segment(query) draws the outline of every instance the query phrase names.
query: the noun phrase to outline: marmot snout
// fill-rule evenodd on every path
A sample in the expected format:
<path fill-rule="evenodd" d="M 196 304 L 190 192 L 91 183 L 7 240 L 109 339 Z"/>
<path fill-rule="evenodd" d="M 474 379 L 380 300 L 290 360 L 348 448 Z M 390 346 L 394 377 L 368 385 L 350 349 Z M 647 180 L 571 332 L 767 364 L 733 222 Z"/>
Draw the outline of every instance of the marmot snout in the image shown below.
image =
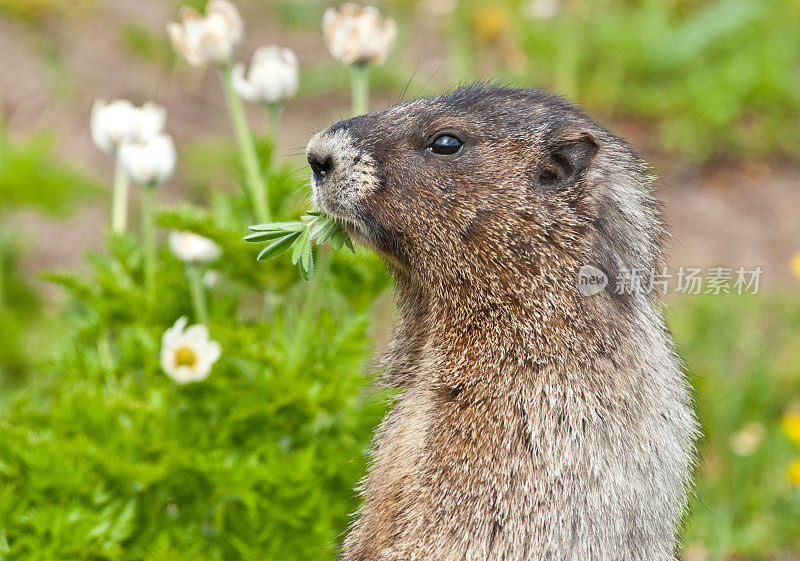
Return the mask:
<path fill-rule="evenodd" d="M 564 100 L 535 91 L 471 86 L 441 97 L 416 100 L 339 123 L 312 138 L 307 149 L 315 200 L 321 209 L 344 220 L 355 237 L 384 256 L 396 279 L 399 320 L 386 362 L 385 382 L 403 388 L 400 400 L 383 422 L 373 452 L 375 463 L 364 485 L 364 504 L 344 547 L 344 560 L 672 560 L 676 527 L 685 504 L 696 426 L 683 373 L 653 297 L 639 285 L 617 292 L 613 282 L 621 270 L 652 271 L 660 262 L 662 227 L 646 166 L 625 143 Z M 584 264 L 601 269 L 611 282 L 604 292 L 585 298 L 578 292 L 577 273 Z"/>

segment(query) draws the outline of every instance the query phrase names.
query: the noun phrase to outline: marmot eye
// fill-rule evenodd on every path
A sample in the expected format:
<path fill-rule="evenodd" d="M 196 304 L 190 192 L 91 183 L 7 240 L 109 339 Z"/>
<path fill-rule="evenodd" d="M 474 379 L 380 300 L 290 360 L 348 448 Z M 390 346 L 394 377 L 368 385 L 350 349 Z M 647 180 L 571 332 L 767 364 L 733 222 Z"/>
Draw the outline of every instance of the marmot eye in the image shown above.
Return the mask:
<path fill-rule="evenodd" d="M 434 140 L 428 148 L 432 152 L 439 155 L 453 155 L 459 152 L 462 147 L 462 142 L 454 136 L 444 134 L 437 137 Z"/>

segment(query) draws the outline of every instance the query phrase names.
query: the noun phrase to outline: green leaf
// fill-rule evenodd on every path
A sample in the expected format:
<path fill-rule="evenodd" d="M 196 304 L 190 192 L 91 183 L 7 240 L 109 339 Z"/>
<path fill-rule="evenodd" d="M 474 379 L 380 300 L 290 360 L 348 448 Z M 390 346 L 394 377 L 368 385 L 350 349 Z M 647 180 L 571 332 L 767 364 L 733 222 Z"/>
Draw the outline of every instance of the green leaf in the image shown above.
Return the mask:
<path fill-rule="evenodd" d="M 342 230 L 338 230 L 332 234 L 330 241 L 334 249 L 338 251 L 342 248 L 345 243 L 345 238 L 347 237 L 346 233 Z"/>
<path fill-rule="evenodd" d="M 307 270 L 313 269 L 313 264 L 312 247 L 309 239 L 307 239 L 304 244 L 303 249 L 300 256 L 301 260 L 301 266 Z"/>
<path fill-rule="evenodd" d="M 335 221 L 331 219 L 325 222 L 317 229 L 315 233 L 312 233 L 312 238 L 317 239 L 317 243 L 322 244 L 328 241 L 332 234 L 340 227 Z"/>
<path fill-rule="evenodd" d="M 302 222 L 278 222 L 255 225 L 249 228 L 255 233 L 247 236 L 243 239 L 248 242 L 273 242 L 259 254 L 258 260 L 270 258 L 278 255 L 290 247 L 292 243 L 297 242 L 292 253 L 291 262 L 297 265 L 303 279 L 308 281 L 314 273 L 313 244 L 321 245 L 330 240 L 334 249 L 339 250 L 346 245 L 355 254 L 352 241 L 341 223 L 319 211 L 309 211 L 303 215 Z"/>
<path fill-rule="evenodd" d="M 259 261 L 276 257 L 289 248 L 292 244 L 301 234 L 301 232 L 292 232 L 285 236 L 277 239 L 260 252 L 256 259 Z"/>
<path fill-rule="evenodd" d="M 258 232 L 248 235 L 244 237 L 244 241 L 252 243 L 267 241 L 287 235 L 287 230 L 277 230 L 273 231 Z"/>
<path fill-rule="evenodd" d="M 320 218 L 313 222 L 313 226 L 309 230 L 310 234 L 310 238 L 313 240 L 317 238 L 322 230 L 326 228 L 329 224 L 331 220 L 324 218 Z"/>
<path fill-rule="evenodd" d="M 310 244 L 309 243 L 307 252 L 303 252 L 304 259 L 302 259 L 298 264 L 299 271 L 302 278 L 306 281 L 310 281 L 314 273 L 314 264 L 313 257 Z"/>
<path fill-rule="evenodd" d="M 280 231 L 293 232 L 299 232 L 308 227 L 304 222 L 296 221 L 291 221 L 289 222 L 273 222 L 254 225 L 250 226 L 249 229 L 254 232 L 276 232 Z"/>
<path fill-rule="evenodd" d="M 305 250 L 306 246 L 310 247 L 310 241 L 308 228 L 301 233 L 295 246 L 294 250 L 292 254 L 292 263 L 295 264 L 300 260 Z"/>

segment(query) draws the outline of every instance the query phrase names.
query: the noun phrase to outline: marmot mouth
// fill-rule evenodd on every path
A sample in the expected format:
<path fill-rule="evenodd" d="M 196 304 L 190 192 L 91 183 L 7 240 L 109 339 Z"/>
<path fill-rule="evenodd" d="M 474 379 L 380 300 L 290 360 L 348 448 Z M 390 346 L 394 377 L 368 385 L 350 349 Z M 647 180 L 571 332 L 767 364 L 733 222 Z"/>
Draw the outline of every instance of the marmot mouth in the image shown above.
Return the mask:
<path fill-rule="evenodd" d="M 397 251 L 398 245 L 370 214 L 363 208 L 356 212 L 357 216 L 350 214 L 346 215 L 336 212 L 323 202 L 315 199 L 314 204 L 321 211 L 330 216 L 340 223 L 353 241 L 362 246 L 375 252 L 396 268 L 404 270 L 408 267 L 402 263 Z"/>

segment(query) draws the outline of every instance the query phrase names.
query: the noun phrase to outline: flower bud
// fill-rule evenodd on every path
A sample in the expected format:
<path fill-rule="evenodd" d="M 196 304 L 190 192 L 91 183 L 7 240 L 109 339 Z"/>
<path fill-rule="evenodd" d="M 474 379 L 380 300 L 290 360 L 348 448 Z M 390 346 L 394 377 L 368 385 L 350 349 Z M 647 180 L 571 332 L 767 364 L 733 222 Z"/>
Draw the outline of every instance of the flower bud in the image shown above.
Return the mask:
<path fill-rule="evenodd" d="M 183 7 L 180 13 L 180 23 L 169 23 L 167 29 L 174 47 L 192 66 L 199 67 L 209 63 L 222 64 L 230 62 L 236 45 L 240 43 L 243 37 L 243 23 L 240 15 L 235 6 L 226 0 L 211 0 L 206 7 L 205 17 L 190 7 Z"/>
<path fill-rule="evenodd" d="M 219 282 L 221 276 L 219 271 L 213 270 L 209 270 L 204 273 L 202 279 L 202 283 L 205 288 L 212 288 L 216 286 Z"/>
<path fill-rule="evenodd" d="M 93 140 L 98 147 L 108 153 L 114 153 L 123 142 L 146 142 L 160 133 L 163 129 L 166 117 L 165 108 L 149 102 L 138 108 L 126 100 L 118 100 L 107 104 L 101 100 L 96 100 L 93 106 L 91 116 L 91 132 Z"/>
<path fill-rule="evenodd" d="M 221 255 L 221 248 L 213 241 L 205 237 L 189 231 L 172 231 L 169 236 L 169 246 L 174 255 L 180 260 L 185 263 L 206 263 L 217 260 Z"/>
<path fill-rule="evenodd" d="M 373 6 L 364 7 L 354 4 L 348 3 L 341 6 L 338 10 L 330 8 L 325 12 L 323 19 L 323 29 L 325 40 L 333 57 L 345 64 L 382 63 L 386 58 L 395 41 L 397 33 L 396 25 L 393 19 L 387 18 L 382 23 L 379 11 Z"/>
<path fill-rule="evenodd" d="M 120 145 L 117 155 L 119 164 L 133 181 L 142 186 L 153 187 L 164 183 L 173 173 L 176 163 L 176 152 L 174 144 L 170 136 L 162 133 L 146 142 L 140 143 L 126 142 Z"/>
<path fill-rule="evenodd" d="M 233 85 L 239 96 L 248 101 L 269 104 L 281 103 L 294 96 L 297 90 L 299 75 L 298 63 L 295 54 L 290 49 L 273 46 L 259 48 L 254 55 L 246 78 L 243 64 L 237 64 L 233 69 Z"/>
<path fill-rule="evenodd" d="M 529 0 L 521 6 L 521 9 L 523 14 L 530 19 L 551 19 L 556 17 L 562 12 L 562 7 L 559 0 Z"/>

